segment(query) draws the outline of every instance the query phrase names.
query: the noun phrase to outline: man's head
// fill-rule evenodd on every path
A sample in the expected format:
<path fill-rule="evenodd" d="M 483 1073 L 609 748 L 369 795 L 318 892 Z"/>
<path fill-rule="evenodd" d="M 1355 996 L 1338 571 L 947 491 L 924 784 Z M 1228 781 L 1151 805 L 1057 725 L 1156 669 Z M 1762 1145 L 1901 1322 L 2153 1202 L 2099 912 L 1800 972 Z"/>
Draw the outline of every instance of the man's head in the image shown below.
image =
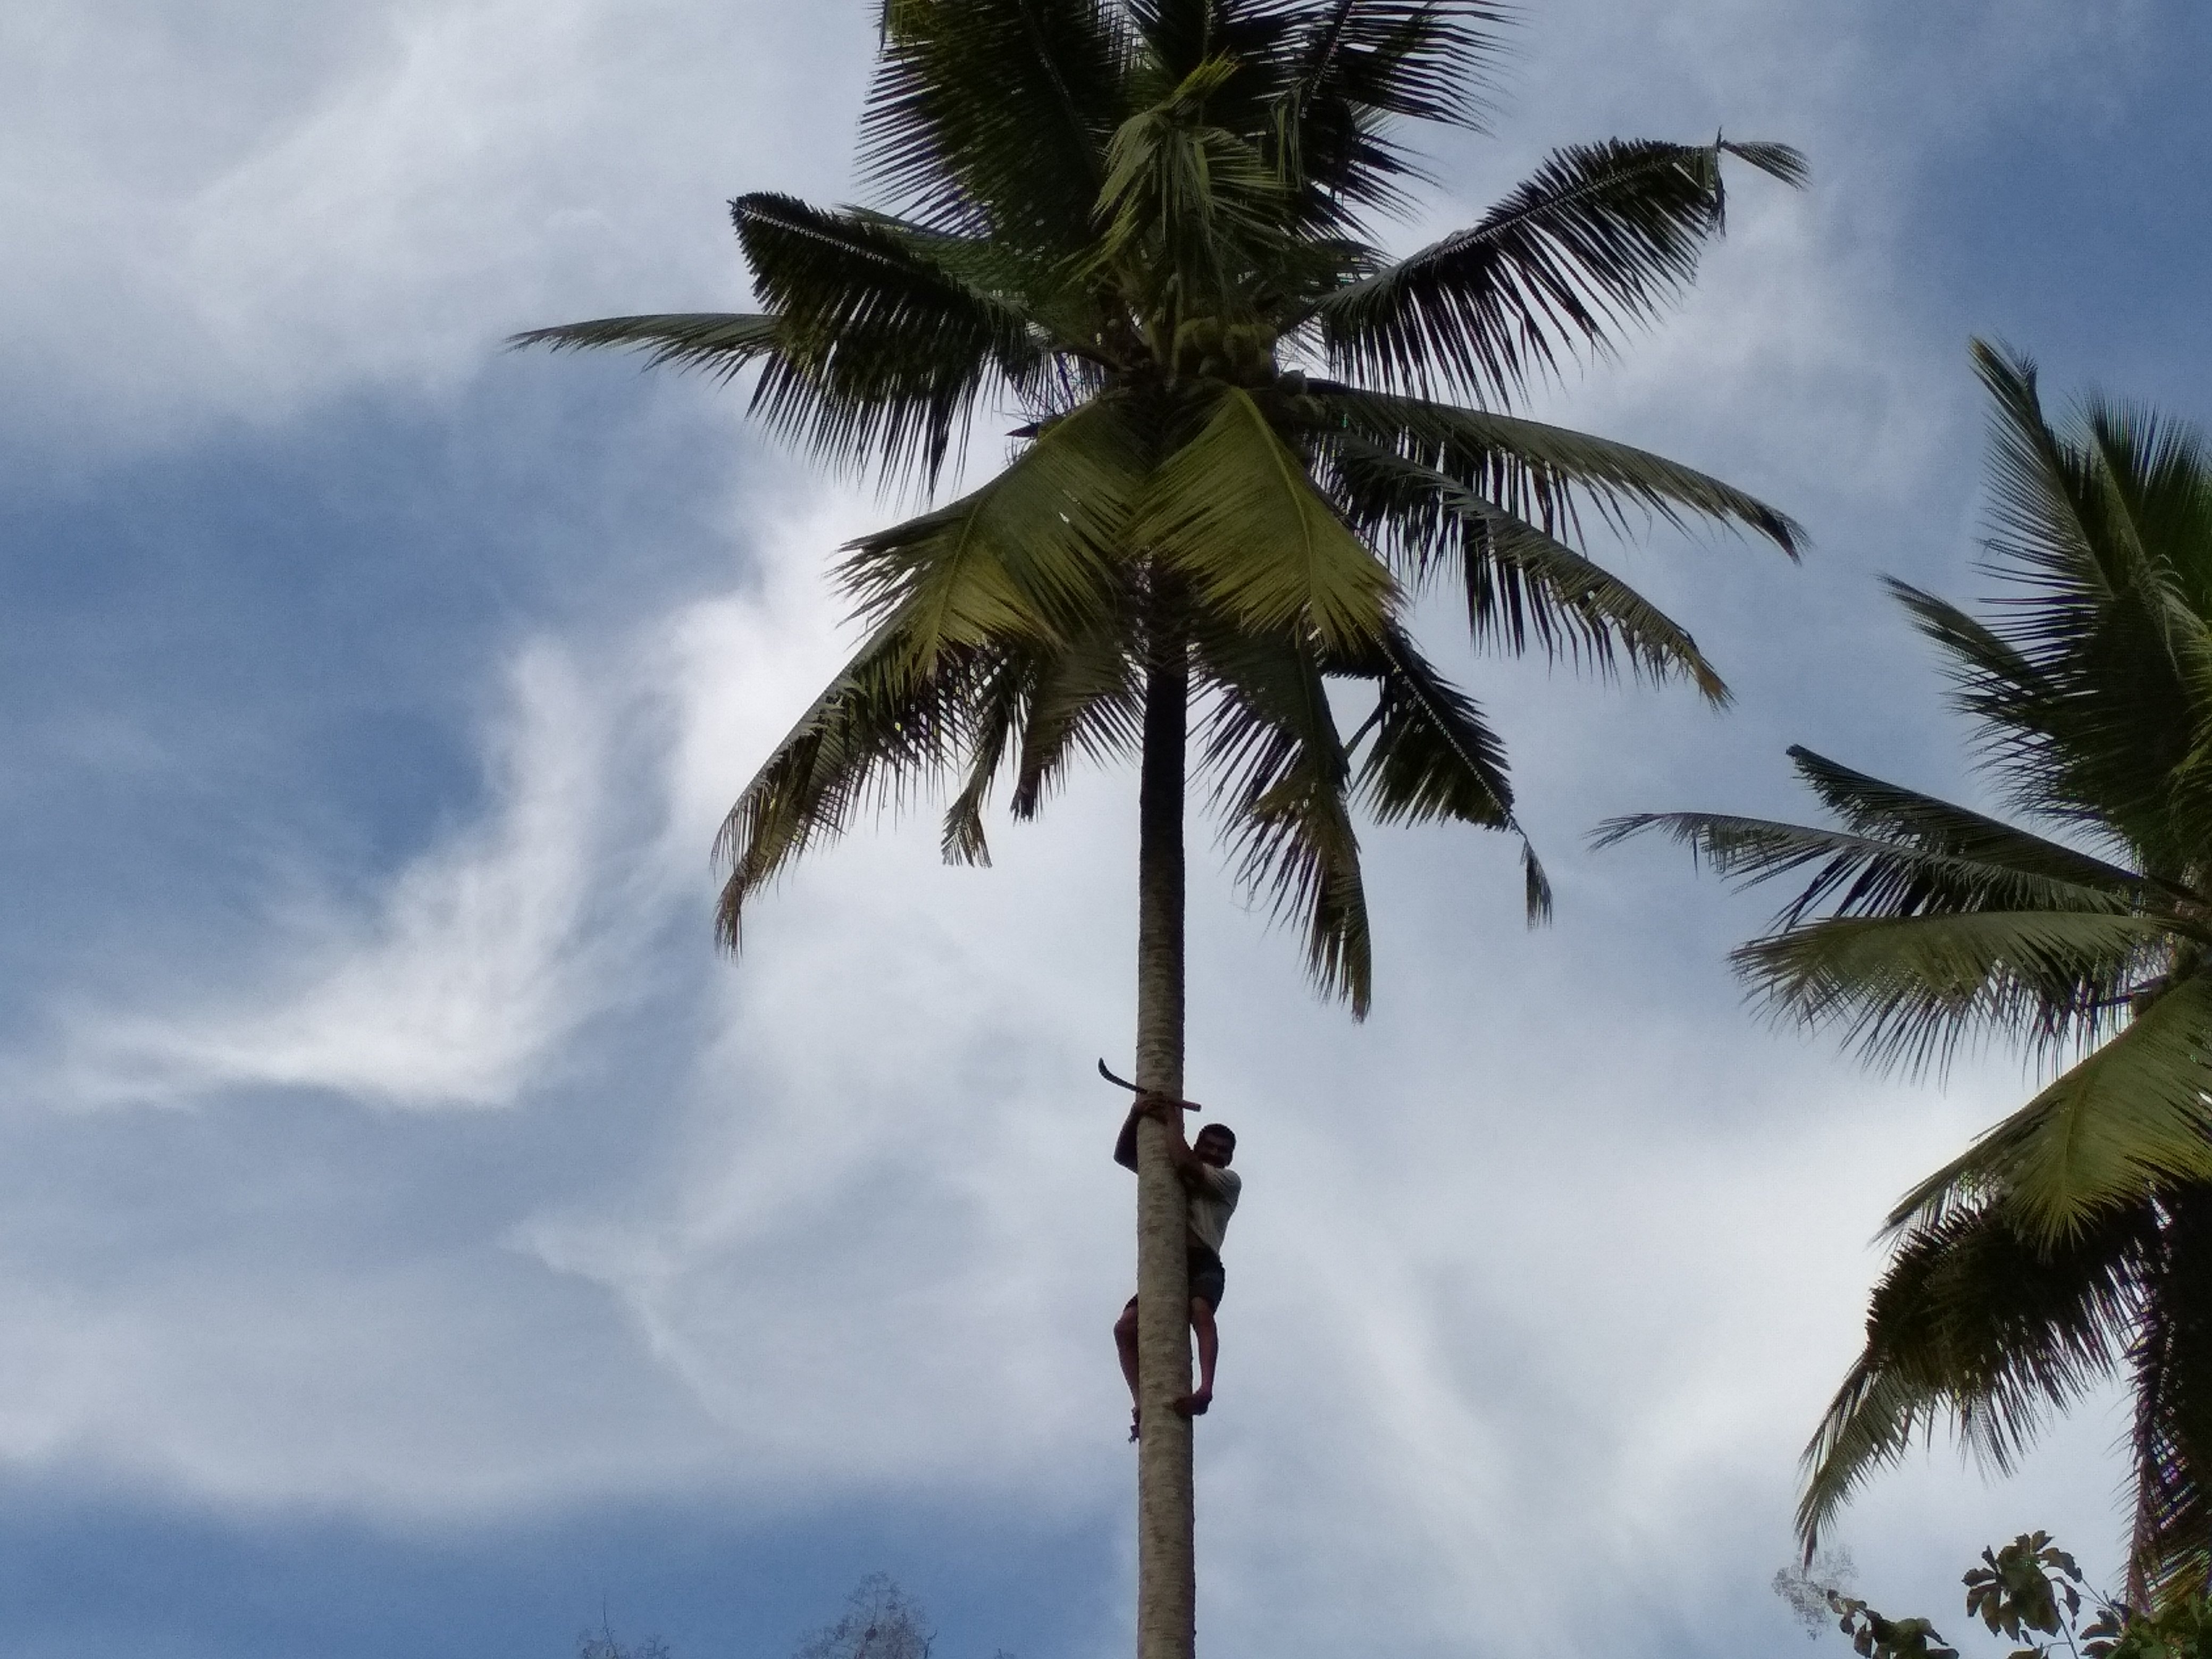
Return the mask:
<path fill-rule="evenodd" d="M 1233 1131 L 1224 1124 L 1213 1123 L 1201 1127 L 1191 1144 L 1193 1152 L 1202 1162 L 1217 1168 L 1226 1167 L 1232 1160 L 1237 1139 Z"/>

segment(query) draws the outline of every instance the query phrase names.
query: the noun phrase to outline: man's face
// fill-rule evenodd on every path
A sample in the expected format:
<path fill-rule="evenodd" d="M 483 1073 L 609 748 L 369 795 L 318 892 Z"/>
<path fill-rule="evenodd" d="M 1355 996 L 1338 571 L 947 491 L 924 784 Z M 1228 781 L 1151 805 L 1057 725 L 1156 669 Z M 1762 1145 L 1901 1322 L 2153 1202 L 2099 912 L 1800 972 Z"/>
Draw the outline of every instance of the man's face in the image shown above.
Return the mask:
<path fill-rule="evenodd" d="M 1203 1162 L 1212 1167 L 1225 1167 L 1231 1163 L 1233 1153 L 1231 1144 L 1227 1138 L 1211 1129 L 1201 1131 L 1193 1144 L 1193 1152 Z"/>

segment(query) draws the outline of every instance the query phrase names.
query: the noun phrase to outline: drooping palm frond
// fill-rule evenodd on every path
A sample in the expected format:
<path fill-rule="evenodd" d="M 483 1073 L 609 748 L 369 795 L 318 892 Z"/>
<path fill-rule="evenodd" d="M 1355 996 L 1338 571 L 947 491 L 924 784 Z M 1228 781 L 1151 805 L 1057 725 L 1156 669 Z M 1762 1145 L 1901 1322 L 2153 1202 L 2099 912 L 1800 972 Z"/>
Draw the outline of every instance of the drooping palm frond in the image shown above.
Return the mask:
<path fill-rule="evenodd" d="M 1263 635 L 1243 625 L 1200 629 L 1194 637 L 1194 665 L 1216 698 L 1202 748 L 1202 769 L 1211 775 L 1243 885 L 1270 901 L 1277 915 L 1299 915 L 1305 925 L 1308 969 L 1318 989 L 1346 1000 L 1356 1019 L 1366 1017 L 1372 993 L 1371 948 L 1358 844 L 1346 800 L 1351 764 L 1336 728 L 1320 663 L 1296 636 Z"/>
<path fill-rule="evenodd" d="M 1548 657 L 1565 656 L 1608 674 L 1623 660 L 1633 672 L 1658 681 L 1677 675 L 1691 679 L 1711 702 L 1726 703 L 1728 689 L 1685 629 L 1621 580 L 1559 539 L 1427 466 L 1355 436 L 1340 434 L 1324 447 L 1323 488 L 1343 510 L 1353 530 L 1382 547 L 1412 598 L 1438 580 L 1462 586 L 1474 641 L 1519 655 L 1538 645 Z"/>
<path fill-rule="evenodd" d="M 2002 1206 L 1959 1212 L 1925 1225 L 1901 1242 L 1871 1301 L 1866 1345 L 1806 1449 L 1797 1528 L 1809 1554 L 1844 1502 L 1873 1472 L 1894 1462 L 1946 1418 L 1992 1467 L 2008 1470 L 2050 1410 L 2068 1406 L 2118 1367 L 2140 1304 L 2139 1279 L 2156 1244 L 2156 1218 L 2147 1205 L 2109 1212 L 2066 1242 L 2048 1245 L 2022 1237 Z"/>
<path fill-rule="evenodd" d="M 912 659 L 894 620 L 876 632 L 801 717 L 738 797 L 716 836 L 714 860 L 727 870 L 717 909 L 716 936 L 731 951 L 738 948 L 743 909 L 750 898 L 810 848 L 842 836 L 858 811 L 897 803 L 944 775 L 973 726 L 975 686 L 988 681 L 999 654 L 981 650 L 940 655 L 927 675 L 910 672 L 902 665 Z"/>
<path fill-rule="evenodd" d="M 1434 668 L 1402 631 L 1395 630 L 1376 650 L 1371 664 L 1378 697 L 1371 720 L 1373 739 L 1361 762 L 1354 786 L 1378 821 L 1413 823 L 1447 819 L 1498 830 L 1512 824 L 1512 796 L 1503 744 L 1472 700 Z"/>
<path fill-rule="evenodd" d="M 2002 1033 L 2054 1057 L 2112 1029 L 2115 1007 L 2142 983 L 2163 971 L 2172 960 L 2169 931 L 2159 919 L 2097 910 L 1978 910 L 1902 916 L 1831 916 L 1750 941 L 1731 956 L 1739 975 L 1783 1017 L 1810 1026 L 1833 1025 L 1871 1064 L 1913 1074 L 1944 1066 L 1963 1042 Z"/>
<path fill-rule="evenodd" d="M 1395 389 L 1425 393 L 1443 385 L 1465 388 L 1493 405 L 1511 403 L 1533 380 L 1558 373 L 1563 356 L 1578 349 L 1610 349 L 1622 327 L 1647 320 L 1692 279 L 1702 246 L 1724 227 L 1722 157 L 1730 155 L 1789 184 L 1802 182 L 1805 161 L 1788 146 L 1724 142 L 1698 147 L 1655 141 L 1615 141 L 1561 149 L 1480 222 L 1318 301 L 1311 312 L 1332 369 Z"/>
<path fill-rule="evenodd" d="M 1099 617 L 1074 637 L 1064 641 L 1040 661 L 1030 708 L 1022 727 L 1008 808 L 1018 821 L 1034 818 L 1047 796 L 1063 781 L 1070 761 L 1079 757 L 1098 763 L 1127 757 L 1140 752 L 1143 699 L 1139 672 L 1142 636 L 1135 620 L 1135 595 L 1126 594 L 1120 611 Z"/>
<path fill-rule="evenodd" d="M 1680 529 L 1693 520 L 1729 526 L 1756 534 L 1795 557 L 1805 539 L 1802 527 L 1775 508 L 1711 476 L 1631 446 L 1529 419 L 1316 381 L 1306 391 L 1323 413 L 1322 440 L 1331 427 L 1444 475 L 1475 495 L 1554 536 L 1573 532 L 1582 512 L 1626 530 L 1630 514 L 1647 515 Z"/>

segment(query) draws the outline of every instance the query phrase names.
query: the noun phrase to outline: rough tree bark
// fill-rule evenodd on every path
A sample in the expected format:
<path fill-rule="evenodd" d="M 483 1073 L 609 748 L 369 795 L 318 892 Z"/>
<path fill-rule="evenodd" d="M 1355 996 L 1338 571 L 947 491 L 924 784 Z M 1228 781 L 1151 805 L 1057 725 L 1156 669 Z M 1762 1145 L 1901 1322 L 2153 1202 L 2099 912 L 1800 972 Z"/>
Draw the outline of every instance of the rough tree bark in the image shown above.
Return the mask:
<path fill-rule="evenodd" d="M 1141 1432 L 1139 1449 L 1137 1659 L 1194 1659 L 1195 1609 L 1192 1423 L 1168 1406 L 1192 1387 L 1185 1196 L 1168 1152 L 1169 1131 L 1148 1118 L 1138 1132 L 1138 1338 Z M 1154 630 L 1146 690 L 1140 784 L 1136 1080 L 1140 1088 L 1180 1099 L 1183 1086 L 1185 892 L 1183 811 L 1188 690 L 1188 647 L 1181 630 L 1170 624 Z"/>

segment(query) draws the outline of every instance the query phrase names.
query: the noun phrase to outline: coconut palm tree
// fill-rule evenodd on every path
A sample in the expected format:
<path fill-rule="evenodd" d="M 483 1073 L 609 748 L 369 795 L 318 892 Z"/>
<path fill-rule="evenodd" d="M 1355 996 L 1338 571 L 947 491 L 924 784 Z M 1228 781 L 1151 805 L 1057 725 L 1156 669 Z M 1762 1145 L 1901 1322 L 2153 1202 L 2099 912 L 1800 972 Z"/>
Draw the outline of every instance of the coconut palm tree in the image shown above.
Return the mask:
<path fill-rule="evenodd" d="M 1206 783 L 1244 881 L 1302 921 L 1314 980 L 1364 1015 L 1371 959 L 1354 809 L 1388 823 L 1443 819 L 1517 834 L 1503 744 L 1475 703 L 1431 665 L 1407 629 L 1414 601 L 1440 586 L 1461 593 L 1477 641 L 1727 693 L 1687 632 L 1576 546 L 1581 519 L 1700 520 L 1741 527 L 1795 553 L 1786 517 L 1717 479 L 1643 451 L 1509 413 L 1524 387 L 1583 352 L 1603 352 L 1682 289 L 1723 221 L 1724 157 L 1794 182 L 1803 164 L 1782 145 L 1613 141 L 1560 150 L 1474 225 L 1395 260 L 1374 239 L 1426 176 L 1399 137 L 1406 121 L 1479 128 L 1499 12 L 1478 0 L 884 0 L 879 66 L 861 123 L 860 166 L 873 205 L 830 210 L 766 193 L 732 204 L 759 309 L 743 314 L 630 316 L 534 331 L 521 343 L 642 349 L 653 362 L 757 374 L 750 407 L 773 430 L 848 471 L 932 490 L 962 453 L 976 414 L 1015 410 L 1011 459 L 981 487 L 849 545 L 836 573 L 868 630 L 863 643 L 740 795 L 721 833 L 720 938 L 734 949 L 744 910 L 763 885 L 867 809 L 943 781 L 947 859 L 986 861 L 985 806 L 1000 787 L 1015 819 L 1032 817 L 1077 758 L 1139 761 L 1138 1084 L 1170 1097 L 1182 1088 L 1185 787 Z M 1140 1655 L 1170 1659 L 1193 1650 L 1190 1426 L 1163 1407 L 1189 1389 L 1183 1205 L 1162 1127 L 1146 1122 L 1139 1145 Z M 1347 685 L 1372 703 L 1346 735 L 1332 696 Z M 1540 866 L 1525 856 L 1530 915 L 1550 902 Z"/>
<path fill-rule="evenodd" d="M 2009 1468 L 2045 1417 L 2117 1375 L 2133 1389 L 2133 1599 L 2202 1589 L 2212 1547 L 2212 451 L 2196 433 L 2142 410 L 2091 398 L 2060 426 L 2045 420 L 2031 362 L 1977 341 L 1973 358 L 1994 406 L 1988 568 L 2004 589 L 1986 621 L 1901 582 L 1891 586 L 1941 654 L 1991 776 L 2021 823 L 1990 817 L 1791 750 L 1800 774 L 1838 823 L 1822 828 L 1699 813 L 1617 820 L 1601 839 L 1659 828 L 1741 881 L 1808 878 L 1770 932 L 1735 953 L 1740 973 L 1787 1018 L 1841 1028 L 1874 1062 L 1939 1066 L 1964 1040 L 1996 1034 L 2018 1041 L 2055 1076 L 2032 1099 L 1907 1194 L 1887 1219 L 1896 1253 L 1872 1296 L 1866 1345 L 1808 1446 L 1799 1525 L 1808 1551 L 1860 1483 L 1944 1420 L 1996 1468 Z"/>

